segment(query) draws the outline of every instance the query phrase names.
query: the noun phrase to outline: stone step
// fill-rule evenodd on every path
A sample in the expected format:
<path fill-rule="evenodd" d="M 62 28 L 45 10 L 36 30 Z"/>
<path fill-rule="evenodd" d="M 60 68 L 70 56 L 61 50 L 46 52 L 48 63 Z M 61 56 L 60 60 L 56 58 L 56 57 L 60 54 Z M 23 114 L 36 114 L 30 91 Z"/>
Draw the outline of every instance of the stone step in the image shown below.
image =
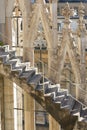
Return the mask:
<path fill-rule="evenodd" d="M 61 103 L 61 107 L 63 108 L 66 108 L 71 110 L 72 109 L 75 102 L 75 101 L 69 94 L 67 97 L 66 95 L 64 99 Z"/>
<path fill-rule="evenodd" d="M 80 113 L 80 117 L 82 117 L 87 118 L 87 108 L 83 109 L 82 109 Z"/>
<path fill-rule="evenodd" d="M 26 80 L 26 84 L 33 85 L 35 90 L 35 91 L 39 91 L 39 92 L 43 90 L 44 94 L 44 97 L 51 97 L 53 103 L 57 105 L 58 104 L 60 104 L 60 108 L 61 110 L 63 109 L 67 109 L 69 110 L 69 114 L 73 116 L 78 116 L 80 119 L 80 121 L 84 121 L 87 122 L 87 108 L 85 107 L 83 107 L 82 103 L 80 103 L 77 99 L 73 98 L 69 93 L 68 95 L 68 91 L 63 89 L 61 89 L 59 84 L 54 84 L 48 79 L 44 77 L 43 76 L 41 73 L 37 73 L 37 68 L 33 67 L 30 66 L 30 63 L 24 63 L 22 62 L 20 57 L 16 57 L 15 55 L 15 51 L 11 51 L 11 49 L 9 52 L 9 46 L 6 46 L 6 49 L 4 45 L 4 48 L 0 47 L 0 60 L 2 64 L 3 62 L 3 65 L 8 65 L 6 66 L 10 65 L 12 73 L 16 73 L 19 75 L 17 75 L 20 80 L 26 79 L 24 80 Z M 28 68 L 27 66 L 28 64 Z"/>
<path fill-rule="evenodd" d="M 44 94 L 45 93 L 45 89 L 48 88 L 49 82 L 47 80 L 46 82 L 39 84 L 36 86 L 35 90 L 40 90 L 38 91 L 44 90 Z M 45 82 L 45 77 L 44 80 Z"/>
<path fill-rule="evenodd" d="M 59 91 L 56 93 L 56 97 L 59 96 L 57 97 L 62 96 L 68 94 L 68 91 L 66 90 L 61 90 L 63 91 Z"/>
<path fill-rule="evenodd" d="M 64 96 L 54 98 L 54 102 L 57 104 L 58 103 L 62 104 L 61 103 L 65 98 L 66 95 L 62 95 Z"/>
<path fill-rule="evenodd" d="M 27 82 L 29 84 L 35 85 L 39 84 L 40 80 L 42 79 L 42 75 L 40 74 L 35 74 L 34 76 L 30 78 Z"/>
<path fill-rule="evenodd" d="M 75 102 L 71 110 L 70 109 L 70 113 L 73 115 L 77 115 L 76 114 L 78 115 L 78 112 L 79 114 L 82 108 L 82 104 L 76 100 L 75 101 Z"/>
<path fill-rule="evenodd" d="M 24 78 L 28 80 L 29 79 L 33 76 L 35 75 L 35 70 L 34 69 L 32 70 L 22 71 L 19 76 L 20 78 Z"/>

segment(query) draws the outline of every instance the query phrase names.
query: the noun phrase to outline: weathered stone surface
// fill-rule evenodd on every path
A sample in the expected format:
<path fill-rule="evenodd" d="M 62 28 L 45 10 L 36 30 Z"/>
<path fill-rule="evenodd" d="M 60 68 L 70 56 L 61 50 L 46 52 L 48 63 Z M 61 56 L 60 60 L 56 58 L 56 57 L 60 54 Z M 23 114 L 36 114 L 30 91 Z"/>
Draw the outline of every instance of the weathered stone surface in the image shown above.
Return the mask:
<path fill-rule="evenodd" d="M 51 80 L 57 83 L 61 82 L 62 73 L 65 63 L 65 62 L 70 64 L 71 62 L 72 68 L 69 69 L 73 72 L 75 79 L 71 80 L 71 81 L 75 82 L 76 86 L 75 94 L 74 95 L 87 105 L 87 94 L 82 92 L 79 88 L 80 86 L 81 88 L 86 90 L 86 77 L 85 70 L 86 72 L 85 66 L 86 68 L 85 57 L 85 46 L 87 39 L 85 27 L 85 22 L 83 17 L 84 15 L 84 8 L 82 4 L 81 5 L 79 9 L 79 15 L 78 28 L 79 28 L 74 35 L 70 27 L 70 17 L 72 13 L 72 11 L 70 8 L 68 2 L 65 6 L 63 10 L 63 14 L 65 18 L 64 22 L 64 26 L 61 33 L 61 39 L 58 44 L 57 33 L 57 0 L 51 1 L 48 5 L 41 0 L 37 0 L 35 4 L 32 5 L 29 0 L 21 0 L 17 1 L 13 0 L 4 0 L 1 4 L 2 13 L 0 21 L 0 27 L 1 31 L 3 34 L 0 38 L 3 41 L 12 45 L 12 29 L 11 22 L 12 12 L 15 7 L 14 4 L 16 2 L 20 8 L 21 12 L 22 12 L 23 24 L 23 60 L 25 61 L 30 60 L 31 64 L 31 66 L 34 66 L 34 48 L 33 44 L 34 42 L 38 37 L 38 30 L 39 32 L 38 26 L 41 21 L 42 24 L 44 37 L 47 43 L 48 51 L 48 68 L 49 76 Z M 20 70 L 13 70 L 12 72 L 12 69 L 10 65 L 3 64 L 5 60 L 6 59 L 3 60 L 0 56 L 0 74 L 4 76 L 5 76 L 5 80 L 9 80 L 10 81 L 15 82 L 29 94 L 30 94 L 48 111 L 57 122 L 59 122 L 64 130 L 72 130 L 74 127 L 77 117 L 70 116 L 69 110 L 63 109 L 60 108 L 60 105 L 53 102 L 53 98 L 49 97 L 44 97 L 43 93 L 38 91 L 34 90 L 38 82 L 38 81 L 33 85 L 28 84 L 26 78 L 21 78 L 19 77 L 20 73 Z M 11 102 L 11 108 L 13 104 L 13 101 L 11 97 L 13 96 L 12 91 L 8 87 L 12 84 L 7 84 L 8 86 L 6 90 L 5 90 L 7 98 L 4 99 L 6 108 L 5 109 L 6 113 L 9 113 L 5 115 L 6 119 L 6 129 L 8 124 L 8 130 L 12 129 L 14 129 L 10 127 L 10 121 L 6 117 L 10 116 L 12 120 L 12 125 L 13 123 L 13 115 L 12 113 L 12 118 L 8 106 L 9 102 Z M 83 129 L 85 130 L 87 128 L 86 124 L 82 123 L 78 123 L 78 129 Z M 30 115 L 34 116 L 32 112 L 28 113 L 26 111 L 26 119 L 28 118 L 27 115 L 28 114 L 30 118 Z M 31 102 L 33 102 L 32 98 L 30 101 L 30 105 L 34 107 L 32 103 Z M 11 91 L 11 95 L 9 94 L 8 94 L 7 90 Z M 68 63 L 66 59 L 68 52 Z M 32 130 L 34 129 L 34 126 L 31 126 Z M 79 48 L 76 47 L 76 44 L 78 44 Z M 76 52 L 79 52 L 79 61 L 78 58 L 78 53 Z M 33 116 L 31 122 L 30 120 L 30 125 L 33 120 Z M 2 4 L 5 8 L 2 9 Z M 27 129 L 30 127 L 28 126 L 25 128 Z M 65 86 L 69 87 L 69 84 Z M 6 13 L 5 15 L 5 10 L 6 9 Z M 4 110 L 1 107 L 2 111 Z M 4 119 L 2 119 L 3 123 Z"/>

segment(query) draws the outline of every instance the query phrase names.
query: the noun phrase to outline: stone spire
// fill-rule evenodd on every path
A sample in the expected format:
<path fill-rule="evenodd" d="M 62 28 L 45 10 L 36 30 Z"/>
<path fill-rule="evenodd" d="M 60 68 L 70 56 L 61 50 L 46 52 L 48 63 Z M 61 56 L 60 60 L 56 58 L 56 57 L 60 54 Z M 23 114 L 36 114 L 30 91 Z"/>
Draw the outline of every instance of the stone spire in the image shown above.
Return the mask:
<path fill-rule="evenodd" d="M 86 87 L 86 65 L 85 56 L 85 52 L 87 41 L 87 31 L 86 30 L 84 17 L 85 13 L 84 10 L 85 8 L 82 3 L 81 3 L 79 7 L 79 16 L 78 25 L 79 23 L 78 28 L 78 33 L 80 40 L 81 55 L 80 62 L 81 66 L 80 64 L 81 76 L 81 86 L 85 91 Z M 81 96 L 79 97 L 83 99 L 83 95 L 84 95 L 81 90 L 80 94 Z M 87 100 L 87 95 L 85 99 Z"/>
<path fill-rule="evenodd" d="M 84 17 L 85 13 L 84 10 L 85 8 L 83 4 L 81 3 L 79 7 L 79 13 L 78 11 L 79 15 L 79 21 L 78 19 L 79 26 L 79 30 L 82 31 L 86 31 L 85 22 Z"/>

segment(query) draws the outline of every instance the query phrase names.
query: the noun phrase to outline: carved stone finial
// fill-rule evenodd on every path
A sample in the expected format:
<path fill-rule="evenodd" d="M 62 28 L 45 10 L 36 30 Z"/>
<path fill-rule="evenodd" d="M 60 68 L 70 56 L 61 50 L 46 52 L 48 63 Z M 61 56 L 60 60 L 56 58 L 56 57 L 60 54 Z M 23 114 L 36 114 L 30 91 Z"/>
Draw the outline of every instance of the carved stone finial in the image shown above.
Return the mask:
<path fill-rule="evenodd" d="M 70 15 L 71 17 L 74 13 L 74 11 L 75 10 L 71 9 L 70 10 L 69 3 L 66 3 L 64 9 L 62 9 L 62 15 L 65 17 L 63 31 L 64 31 L 68 29 L 69 32 L 70 30 L 70 22 L 71 24 Z"/>
<path fill-rule="evenodd" d="M 72 16 L 74 12 L 73 11 L 75 10 L 71 9 L 70 10 L 69 3 L 66 3 L 64 9 L 62 9 L 62 14 L 65 18 L 65 20 L 69 20 L 70 18 L 70 16 Z"/>

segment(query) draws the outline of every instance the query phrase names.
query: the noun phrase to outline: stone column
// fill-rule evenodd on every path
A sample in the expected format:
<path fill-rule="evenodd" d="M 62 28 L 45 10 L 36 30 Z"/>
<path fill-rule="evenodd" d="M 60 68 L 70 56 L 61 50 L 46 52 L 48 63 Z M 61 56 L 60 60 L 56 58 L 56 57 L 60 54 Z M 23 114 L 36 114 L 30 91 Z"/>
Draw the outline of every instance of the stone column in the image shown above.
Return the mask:
<path fill-rule="evenodd" d="M 49 116 L 49 130 L 60 130 L 60 126 L 58 122 L 50 115 Z"/>
<path fill-rule="evenodd" d="M 0 130 L 5 130 L 5 126 L 4 113 L 4 81 L 2 76 L 0 74 Z"/>
<path fill-rule="evenodd" d="M 5 2 L 5 42 L 11 45 L 12 45 L 12 13 L 14 6 L 15 0 L 4 0 Z"/>
<path fill-rule="evenodd" d="M 12 83 L 9 79 L 5 78 L 4 79 L 4 111 L 5 125 L 5 130 L 14 130 L 14 107 L 13 109 L 14 105 L 13 102 L 14 104 L 13 99 L 13 81 Z"/>
<path fill-rule="evenodd" d="M 35 119 L 34 106 L 34 100 L 30 95 L 25 92 L 24 97 L 24 118 L 25 122 L 24 120 L 25 126 L 25 130 L 35 130 Z"/>
<path fill-rule="evenodd" d="M 52 26 L 53 30 L 52 28 L 53 34 L 53 39 L 54 49 L 57 45 L 58 39 L 57 41 L 58 37 L 57 39 L 57 0 L 54 0 L 52 3 L 52 15 L 53 27 Z"/>
<path fill-rule="evenodd" d="M 5 31 L 5 0 L 1 0 L 0 3 L 0 41 L 1 41 L 5 42 L 4 41 L 5 37 L 4 39 Z"/>
<path fill-rule="evenodd" d="M 55 80 L 55 75 L 56 71 L 57 61 L 54 57 L 55 57 L 54 54 L 57 48 L 58 41 L 57 38 L 58 40 L 57 31 L 57 0 L 52 0 L 54 1 L 50 1 L 50 12 L 52 24 L 52 40 L 53 38 L 51 48 L 47 48 L 49 49 L 48 52 L 48 60 L 49 70 L 49 74 L 50 80 L 51 78 L 54 82 Z M 54 76 L 53 78 L 53 74 L 54 72 Z"/>
<path fill-rule="evenodd" d="M 23 24 L 23 28 L 24 26 L 23 31 L 23 42 L 24 40 L 23 44 L 24 42 L 23 47 L 23 60 L 26 61 L 30 61 L 32 66 L 34 63 L 34 48 L 31 46 L 29 45 L 31 44 L 29 40 L 28 41 L 29 37 L 28 39 L 29 34 L 27 33 L 29 33 L 29 29 L 28 25 L 27 21 L 28 23 L 27 19 L 24 19 Z M 25 16 L 24 18 L 26 18 Z"/>
<path fill-rule="evenodd" d="M 7 43 L 11 45 L 12 45 L 12 28 L 11 17 L 6 17 L 5 32 L 5 38 L 4 36 L 5 40 L 5 43 Z"/>
<path fill-rule="evenodd" d="M 5 42 L 5 24 L 4 23 L 0 23 L 0 42 L 1 40 L 4 44 Z"/>
<path fill-rule="evenodd" d="M 23 13 L 23 59 L 24 61 L 30 61 L 31 62 L 31 66 L 33 66 L 34 63 L 34 48 L 32 47 L 32 45 L 31 45 L 32 43 L 31 44 L 29 39 L 29 34 L 30 32 L 29 31 L 30 28 L 29 27 L 30 26 L 30 21 L 31 21 L 30 15 L 31 15 L 32 12 L 31 12 L 31 4 L 29 5 L 29 7 L 26 8 L 29 8 L 30 7 L 29 12 L 26 12 L 26 10 L 25 10 L 25 13 Z M 27 5 L 26 5 L 27 6 Z"/>

